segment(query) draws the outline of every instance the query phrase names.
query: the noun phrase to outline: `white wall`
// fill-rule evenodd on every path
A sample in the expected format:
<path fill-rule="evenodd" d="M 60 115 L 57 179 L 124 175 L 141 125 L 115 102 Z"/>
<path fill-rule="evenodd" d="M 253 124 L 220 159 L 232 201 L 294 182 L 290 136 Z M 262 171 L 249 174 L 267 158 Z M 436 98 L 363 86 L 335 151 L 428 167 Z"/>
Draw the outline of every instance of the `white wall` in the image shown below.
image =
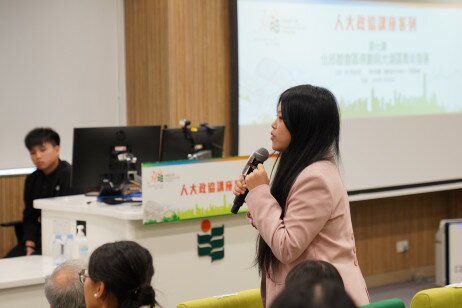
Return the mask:
<path fill-rule="evenodd" d="M 0 128 L 1 151 L 0 169 L 28 167 L 32 166 L 23 143 L 24 137 L 30 129 L 40 126 L 48 126 L 57 130 L 61 137 L 61 157 L 67 160 L 72 159 L 72 139 L 74 127 L 102 126 L 122 125 L 126 123 L 125 71 L 123 22 L 123 0 L 43 0 L 39 1 L 27 0 L 1 0 L 0 5 L 0 36 L 2 40 L 0 50 Z"/>

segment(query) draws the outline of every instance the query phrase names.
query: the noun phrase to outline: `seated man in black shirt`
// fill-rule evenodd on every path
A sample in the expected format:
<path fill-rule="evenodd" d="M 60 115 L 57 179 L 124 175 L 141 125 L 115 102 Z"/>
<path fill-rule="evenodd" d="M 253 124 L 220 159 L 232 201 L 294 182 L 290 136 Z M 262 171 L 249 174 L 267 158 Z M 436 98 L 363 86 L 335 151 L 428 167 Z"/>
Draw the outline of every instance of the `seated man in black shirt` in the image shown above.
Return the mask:
<path fill-rule="evenodd" d="M 25 139 L 25 144 L 30 154 L 31 160 L 37 168 L 34 172 L 27 176 L 25 181 L 24 196 L 25 207 L 23 213 L 23 240 L 4 257 L 12 257 L 36 254 L 41 254 L 41 227 L 40 218 L 41 214 L 40 210 L 33 208 L 33 201 L 36 199 L 53 197 L 67 195 L 71 193 L 70 186 L 71 166 L 68 162 L 59 160 L 60 146 L 60 137 L 55 131 L 49 128 L 36 128 L 28 133 Z"/>

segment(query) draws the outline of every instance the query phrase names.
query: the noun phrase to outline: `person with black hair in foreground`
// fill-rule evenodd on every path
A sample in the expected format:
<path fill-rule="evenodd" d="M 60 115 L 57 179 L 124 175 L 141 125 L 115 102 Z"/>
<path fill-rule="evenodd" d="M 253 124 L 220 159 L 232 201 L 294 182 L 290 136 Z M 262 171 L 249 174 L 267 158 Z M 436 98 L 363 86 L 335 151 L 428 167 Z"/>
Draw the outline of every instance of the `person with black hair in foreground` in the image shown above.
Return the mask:
<path fill-rule="evenodd" d="M 355 308 L 356 306 L 353 301 L 342 286 L 338 282 L 333 279 L 324 278 L 324 279 L 313 280 L 309 282 L 304 279 L 299 279 L 291 282 L 276 298 L 270 308 Z"/>
<path fill-rule="evenodd" d="M 29 152 L 31 160 L 37 169 L 26 177 L 24 191 L 23 232 L 23 237 L 20 241 L 4 258 L 28 255 L 41 255 L 41 210 L 33 208 L 33 202 L 35 199 L 48 198 L 73 194 L 70 187 L 71 171 L 71 166 L 68 162 L 64 161 L 59 158 L 60 150 L 60 138 L 57 132 L 50 128 L 35 128 L 27 134 L 24 141 L 25 145 Z"/>
<path fill-rule="evenodd" d="M 333 265 L 328 262 L 320 260 L 306 260 L 301 262 L 294 267 L 290 270 L 286 277 L 285 283 L 286 287 L 296 281 L 305 279 L 307 282 L 310 281 L 322 279 L 328 279 L 332 280 L 336 282 L 344 289 L 344 285 L 343 280 L 338 271 Z"/>
<path fill-rule="evenodd" d="M 248 175 L 239 177 L 233 192 L 237 196 L 249 191 L 245 200 L 249 210 L 249 219 L 259 233 L 256 262 L 262 277 L 261 290 L 263 304 L 268 308 L 277 295 L 284 287 L 285 278 L 290 269 L 303 260 L 324 260 L 334 265 L 339 272 L 345 284 L 345 289 L 358 306 L 370 303 L 366 285 L 357 260 L 354 236 L 347 192 L 341 178 L 338 166 L 340 159 L 339 143 L 340 137 L 340 117 L 337 103 L 333 94 L 326 89 L 310 85 L 302 85 L 287 89 L 280 95 L 277 105 L 277 116 L 271 127 L 271 135 L 272 149 L 279 153 L 277 168 L 271 185 L 263 164 L 259 164 L 257 169 Z"/>
<path fill-rule="evenodd" d="M 151 285 L 151 281 L 154 274 L 153 260 L 149 251 L 135 242 L 131 241 L 120 241 L 105 244 L 97 248 L 90 256 L 88 270 L 84 270 L 79 274 L 84 287 L 86 307 L 91 308 L 101 307 L 108 308 L 123 308 L 154 307 L 157 303 L 155 299 L 155 292 Z"/>

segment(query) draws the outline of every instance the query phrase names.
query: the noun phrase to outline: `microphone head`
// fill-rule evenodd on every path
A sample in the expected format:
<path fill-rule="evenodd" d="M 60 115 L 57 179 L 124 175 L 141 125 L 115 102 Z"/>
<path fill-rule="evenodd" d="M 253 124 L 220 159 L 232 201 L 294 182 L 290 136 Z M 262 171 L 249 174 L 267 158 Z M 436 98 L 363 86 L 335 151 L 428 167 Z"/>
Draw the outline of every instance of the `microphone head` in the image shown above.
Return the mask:
<path fill-rule="evenodd" d="M 262 163 L 268 159 L 269 155 L 269 154 L 268 150 L 262 147 L 263 148 L 260 148 L 254 152 L 254 156 L 256 160 L 260 163 Z"/>

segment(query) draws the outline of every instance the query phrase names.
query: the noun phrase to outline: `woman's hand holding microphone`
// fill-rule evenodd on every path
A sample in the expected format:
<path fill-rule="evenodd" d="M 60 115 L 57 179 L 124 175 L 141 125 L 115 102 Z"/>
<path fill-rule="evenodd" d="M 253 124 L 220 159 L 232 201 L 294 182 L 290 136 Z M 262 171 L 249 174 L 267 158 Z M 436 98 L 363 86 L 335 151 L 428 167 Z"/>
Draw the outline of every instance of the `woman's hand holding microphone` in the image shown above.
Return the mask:
<path fill-rule="evenodd" d="M 235 185 L 233 191 L 234 195 L 238 196 L 245 193 L 246 189 L 251 190 L 257 186 L 265 184 L 269 184 L 269 179 L 263 164 L 258 164 L 257 168 L 251 173 L 245 176 L 241 175 Z"/>

